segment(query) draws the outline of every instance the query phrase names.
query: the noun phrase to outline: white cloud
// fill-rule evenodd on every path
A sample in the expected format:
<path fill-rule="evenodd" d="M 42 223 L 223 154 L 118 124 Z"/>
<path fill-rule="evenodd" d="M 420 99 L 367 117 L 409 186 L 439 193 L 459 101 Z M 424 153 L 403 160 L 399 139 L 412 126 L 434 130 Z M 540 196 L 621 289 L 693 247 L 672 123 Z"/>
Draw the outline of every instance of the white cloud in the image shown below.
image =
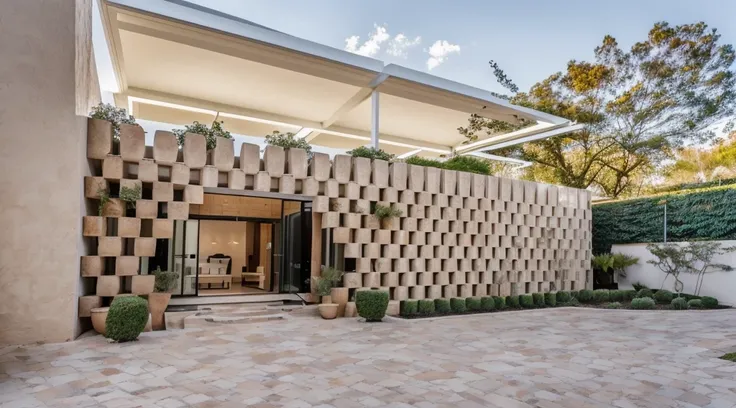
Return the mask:
<path fill-rule="evenodd" d="M 450 43 L 445 40 L 438 40 L 428 49 L 429 58 L 427 61 L 427 67 L 429 71 L 435 68 L 446 61 L 450 54 L 456 53 L 460 53 L 461 48 L 459 45 Z"/>
<path fill-rule="evenodd" d="M 409 38 L 402 33 L 400 33 L 390 40 L 387 51 L 388 54 L 397 57 L 407 58 L 408 54 L 408 49 L 418 45 L 421 43 L 421 38 L 422 37 L 418 36 L 413 39 Z"/>
<path fill-rule="evenodd" d="M 360 37 L 356 35 L 346 38 L 345 43 L 345 50 L 361 55 L 369 57 L 375 56 L 380 51 L 382 44 L 386 42 L 390 37 L 385 26 L 374 25 L 375 30 L 371 33 L 369 35 L 368 39 L 363 44 L 359 46 Z"/>

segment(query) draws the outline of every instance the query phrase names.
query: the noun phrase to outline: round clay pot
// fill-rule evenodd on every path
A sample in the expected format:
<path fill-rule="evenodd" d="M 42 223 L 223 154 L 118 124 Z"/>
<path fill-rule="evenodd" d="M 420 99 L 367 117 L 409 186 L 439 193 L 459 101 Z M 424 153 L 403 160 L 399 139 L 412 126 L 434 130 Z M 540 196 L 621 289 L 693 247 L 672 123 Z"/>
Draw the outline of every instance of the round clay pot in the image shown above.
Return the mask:
<path fill-rule="evenodd" d="M 327 296 L 321 296 L 321 303 L 324 304 L 328 304 L 332 303 L 332 297 L 329 295 L 325 295 Z"/>
<path fill-rule="evenodd" d="M 334 319 L 337 317 L 338 307 L 340 305 L 333 303 L 323 303 L 317 306 L 320 314 L 323 319 Z"/>
<path fill-rule="evenodd" d="M 104 336 L 106 333 L 106 319 L 109 311 L 109 307 L 102 307 L 98 308 L 94 308 L 90 310 L 92 324 L 95 331 Z"/>

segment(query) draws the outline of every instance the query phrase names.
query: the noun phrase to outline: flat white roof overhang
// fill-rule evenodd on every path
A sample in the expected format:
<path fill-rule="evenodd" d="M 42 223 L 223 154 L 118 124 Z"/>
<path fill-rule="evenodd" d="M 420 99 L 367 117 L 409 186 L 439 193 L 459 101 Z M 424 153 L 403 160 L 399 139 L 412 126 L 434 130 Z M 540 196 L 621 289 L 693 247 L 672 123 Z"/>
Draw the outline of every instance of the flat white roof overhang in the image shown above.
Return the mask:
<path fill-rule="evenodd" d="M 318 145 L 347 149 L 377 141 L 381 148 L 398 155 L 420 154 L 431 156 L 450 153 L 470 154 L 569 132 L 579 128 L 565 119 L 512 104 L 483 90 L 396 65 L 311 42 L 180 0 L 101 0 L 101 10 L 119 91 L 115 97 L 118 105 L 130 108 L 135 116 L 142 119 L 181 125 L 199 121 L 223 120 L 227 129 L 235 133 L 253 136 L 264 136 L 274 130 L 294 132 Z M 456 129 L 466 125 L 470 113 L 514 123 L 521 118 L 538 122 L 535 126 L 502 135 L 491 135 L 469 145 Z"/>

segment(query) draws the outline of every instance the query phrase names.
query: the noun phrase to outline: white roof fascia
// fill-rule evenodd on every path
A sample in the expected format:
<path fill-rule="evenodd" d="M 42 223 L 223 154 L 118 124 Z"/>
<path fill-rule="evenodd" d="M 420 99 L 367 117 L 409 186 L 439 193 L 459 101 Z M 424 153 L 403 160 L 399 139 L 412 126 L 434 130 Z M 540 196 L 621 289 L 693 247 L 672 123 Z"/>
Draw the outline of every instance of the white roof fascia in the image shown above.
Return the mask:
<path fill-rule="evenodd" d="M 585 125 L 580 124 L 570 126 L 552 130 L 516 139 L 503 142 L 486 147 L 480 150 L 496 150 L 516 145 L 549 138 L 573 132 L 584 129 Z"/>
<path fill-rule="evenodd" d="M 533 164 L 532 162 L 511 158 L 479 152 L 472 152 L 467 154 L 470 155 L 485 159 L 504 162 L 519 165 L 514 168 L 522 168 L 527 167 Z"/>

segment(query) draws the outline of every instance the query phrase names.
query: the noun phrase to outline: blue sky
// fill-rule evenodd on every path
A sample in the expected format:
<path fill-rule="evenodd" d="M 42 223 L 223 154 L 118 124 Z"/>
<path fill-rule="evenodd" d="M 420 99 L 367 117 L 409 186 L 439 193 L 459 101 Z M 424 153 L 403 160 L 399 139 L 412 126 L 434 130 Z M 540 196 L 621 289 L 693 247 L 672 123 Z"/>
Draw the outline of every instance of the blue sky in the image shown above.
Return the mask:
<path fill-rule="evenodd" d="M 625 47 L 645 38 L 648 31 L 655 22 L 663 20 L 676 24 L 704 21 L 719 30 L 725 42 L 736 44 L 736 0 L 617 0 L 613 1 L 579 0 L 515 0 L 511 1 L 475 0 L 442 1 L 438 0 L 373 0 L 369 1 L 323 0 L 298 1 L 294 0 L 192 0 L 198 3 L 300 37 L 345 50 L 347 38 L 359 36 L 354 48 L 382 60 L 425 71 L 433 50 L 435 57 L 432 74 L 493 91 L 503 91 L 496 84 L 486 61 L 494 58 L 523 91 L 553 73 L 563 69 L 569 59 L 590 59 L 594 48 L 606 34 L 611 34 Z M 376 38 L 361 50 L 372 32 Z M 385 28 L 376 35 L 376 25 Z M 417 37 L 421 37 L 420 43 L 412 45 Z"/>

